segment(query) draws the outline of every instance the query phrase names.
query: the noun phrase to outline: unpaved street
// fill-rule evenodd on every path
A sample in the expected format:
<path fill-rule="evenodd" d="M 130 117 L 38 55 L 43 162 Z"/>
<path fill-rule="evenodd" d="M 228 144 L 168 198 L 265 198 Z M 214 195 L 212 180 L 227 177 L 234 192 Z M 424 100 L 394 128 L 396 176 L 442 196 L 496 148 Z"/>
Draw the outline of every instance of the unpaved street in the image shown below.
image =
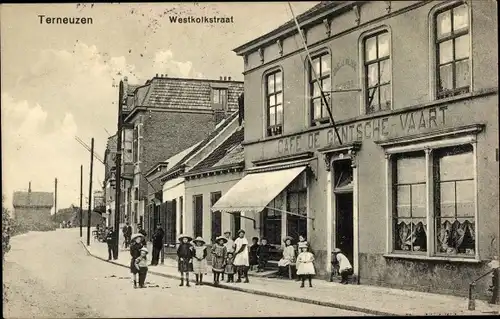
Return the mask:
<path fill-rule="evenodd" d="M 221 289 L 206 286 L 178 287 L 178 281 L 157 276 L 149 276 L 147 280 L 149 284 L 147 289 L 133 289 L 130 276 L 127 269 L 101 261 L 87 255 L 80 243 L 78 228 L 45 233 L 34 233 L 13 237 L 12 242 L 12 249 L 7 255 L 3 274 L 4 282 L 7 286 L 7 301 L 4 300 L 4 318 L 38 318 L 42 317 L 59 318 L 132 317 L 148 317 L 253 316 L 351 316 L 364 315 L 359 313 Z"/>

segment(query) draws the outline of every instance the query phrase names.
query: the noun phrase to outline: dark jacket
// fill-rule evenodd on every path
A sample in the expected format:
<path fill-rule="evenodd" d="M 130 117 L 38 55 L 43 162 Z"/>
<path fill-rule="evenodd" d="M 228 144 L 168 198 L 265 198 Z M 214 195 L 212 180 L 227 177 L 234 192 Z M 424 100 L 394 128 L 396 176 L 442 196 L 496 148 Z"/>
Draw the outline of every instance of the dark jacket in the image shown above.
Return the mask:
<path fill-rule="evenodd" d="M 267 245 L 259 245 L 257 252 L 259 258 L 263 258 L 265 259 L 269 258 L 272 247 L 270 244 L 265 244 Z"/>
<path fill-rule="evenodd" d="M 144 236 L 142 241 L 144 246 L 145 244 L 146 246 L 147 239 L 146 241 L 147 234 L 145 230 L 143 229 L 141 229 L 137 232 L 143 235 Z"/>
<path fill-rule="evenodd" d="M 153 246 L 157 248 L 161 248 L 163 244 L 163 239 L 165 234 L 163 229 L 161 228 L 158 229 L 157 228 L 153 236 Z"/>
<path fill-rule="evenodd" d="M 140 243 L 133 242 L 130 247 L 130 254 L 133 259 L 138 258 L 140 255 L 140 249 L 144 246 L 142 245 L 144 244 Z"/>
<path fill-rule="evenodd" d="M 116 237 L 116 232 L 114 231 L 108 231 L 106 235 L 106 241 L 108 244 L 112 244 L 115 243 L 116 239 L 117 235 Z"/>
<path fill-rule="evenodd" d="M 177 255 L 179 258 L 190 259 L 193 257 L 193 249 L 191 244 L 189 243 L 181 243 L 178 248 L 177 251 Z"/>

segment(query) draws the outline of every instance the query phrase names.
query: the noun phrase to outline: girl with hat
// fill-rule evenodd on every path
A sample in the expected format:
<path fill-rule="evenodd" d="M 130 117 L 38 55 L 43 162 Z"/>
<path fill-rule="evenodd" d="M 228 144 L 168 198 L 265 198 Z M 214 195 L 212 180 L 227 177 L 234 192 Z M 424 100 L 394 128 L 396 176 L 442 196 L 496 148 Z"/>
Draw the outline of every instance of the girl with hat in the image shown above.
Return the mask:
<path fill-rule="evenodd" d="M 236 267 L 238 275 L 237 283 L 241 281 L 241 277 L 245 275 L 245 283 L 249 282 L 248 276 L 249 262 L 249 257 L 248 242 L 245 236 L 245 230 L 239 230 L 238 233 L 239 237 L 235 241 L 235 249 L 234 266 Z"/>
<path fill-rule="evenodd" d="M 348 284 L 348 280 L 349 276 L 353 274 L 353 271 L 352 266 L 348 258 L 343 254 L 339 248 L 335 248 L 332 252 L 338 264 L 339 271 L 341 276 L 341 284 Z"/>
<path fill-rule="evenodd" d="M 307 242 L 300 242 L 298 246 L 300 252 L 297 258 L 297 274 L 300 278 L 302 282 L 300 287 L 303 288 L 306 276 L 309 282 L 309 287 L 312 287 L 312 275 L 315 275 L 315 271 L 313 262 L 314 260 L 314 255 L 308 251 L 308 246 Z"/>
<path fill-rule="evenodd" d="M 224 272 L 224 267 L 227 254 L 227 249 L 224 243 L 227 243 L 227 238 L 220 236 L 216 238 L 216 242 L 212 248 L 212 269 L 214 276 L 214 284 L 218 285 L 220 277 Z"/>
<path fill-rule="evenodd" d="M 141 288 L 145 288 L 144 285 L 148 270 L 147 261 L 147 257 L 148 251 L 146 247 L 142 247 L 140 250 L 140 256 L 135 260 L 134 264 L 138 272 L 139 276 L 139 287 Z"/>
<path fill-rule="evenodd" d="M 185 235 L 181 235 L 179 238 L 180 244 L 177 250 L 178 262 L 178 269 L 181 274 L 181 282 L 179 286 L 184 286 L 184 275 L 185 273 L 186 285 L 189 288 L 189 271 L 192 271 L 192 264 L 191 264 L 193 256 L 193 247 L 189 242 L 193 239 L 189 236 Z"/>
<path fill-rule="evenodd" d="M 193 242 L 195 243 L 193 254 L 194 259 L 193 260 L 193 271 L 196 277 L 196 285 L 202 285 L 203 274 L 207 273 L 206 272 L 207 264 L 206 258 L 207 254 L 207 247 L 205 246 L 205 242 L 202 237 L 198 236 Z"/>
<path fill-rule="evenodd" d="M 135 289 L 137 286 L 137 275 L 139 271 L 135 265 L 135 260 L 141 256 L 140 250 L 144 247 L 143 242 L 143 235 L 141 234 L 134 234 L 131 238 L 130 253 L 131 257 L 130 266 L 130 270 L 133 276 L 134 286 Z"/>
<path fill-rule="evenodd" d="M 295 263 L 295 260 L 296 256 L 294 247 L 292 243 L 293 238 L 290 236 L 288 236 L 284 238 L 285 247 L 283 251 L 283 257 L 278 261 L 279 272 L 281 276 L 285 277 L 288 272 L 288 267 L 293 266 L 291 265 Z"/>

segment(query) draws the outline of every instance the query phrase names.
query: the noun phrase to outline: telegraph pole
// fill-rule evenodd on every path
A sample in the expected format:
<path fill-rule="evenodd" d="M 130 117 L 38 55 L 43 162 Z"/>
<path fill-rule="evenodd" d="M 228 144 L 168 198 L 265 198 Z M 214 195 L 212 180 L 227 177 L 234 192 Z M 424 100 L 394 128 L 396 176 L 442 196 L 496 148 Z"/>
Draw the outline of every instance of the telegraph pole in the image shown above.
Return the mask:
<path fill-rule="evenodd" d="M 92 182 L 93 168 L 94 148 L 94 138 L 92 138 L 91 141 L 91 150 L 90 169 L 89 190 L 88 215 L 87 213 L 87 246 L 91 245 L 90 244 L 90 238 L 91 216 L 92 208 L 91 210 L 92 198 Z"/>
<path fill-rule="evenodd" d="M 115 203 L 114 230 L 116 234 L 116 239 L 114 244 L 116 251 L 116 255 L 118 258 L 119 246 L 119 230 L 121 199 L 120 201 L 121 189 L 121 170 L 122 148 L 122 111 L 123 107 L 122 103 L 123 93 L 123 82 L 121 79 L 119 86 L 118 109 L 118 123 L 117 142 L 115 164 L 116 168 L 115 183 L 116 186 Z"/>
<path fill-rule="evenodd" d="M 80 170 L 80 207 L 79 211 L 80 211 L 79 217 L 80 225 L 80 237 L 84 236 L 83 235 L 83 229 L 82 231 L 83 223 L 83 202 L 82 204 L 83 198 L 83 165 L 81 165 Z"/>
<path fill-rule="evenodd" d="M 54 211 L 54 219 L 57 223 L 57 178 L 55 178 L 55 189 L 54 206 L 55 210 Z"/>

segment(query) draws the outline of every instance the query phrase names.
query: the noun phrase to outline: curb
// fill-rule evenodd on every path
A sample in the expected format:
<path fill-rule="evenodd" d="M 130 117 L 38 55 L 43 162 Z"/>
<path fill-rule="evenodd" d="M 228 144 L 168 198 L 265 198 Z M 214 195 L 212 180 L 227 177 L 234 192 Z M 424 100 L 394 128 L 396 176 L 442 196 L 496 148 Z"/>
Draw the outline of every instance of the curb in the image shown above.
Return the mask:
<path fill-rule="evenodd" d="M 336 303 L 320 301 L 306 298 L 289 296 L 276 293 L 268 292 L 245 288 L 234 286 L 218 285 L 208 282 L 202 284 L 205 286 L 236 291 L 252 294 L 294 301 L 304 303 L 318 305 L 338 309 L 363 313 L 379 316 L 399 316 L 399 314 L 385 312 L 364 308 Z M 104 258 L 95 255 L 91 253 L 84 243 L 80 241 L 80 242 L 85 249 L 88 255 L 100 260 L 106 262 L 126 268 L 130 268 L 129 267 L 112 260 L 108 260 Z M 148 273 L 166 278 L 177 279 L 181 279 L 180 276 L 161 273 L 149 270 Z"/>

